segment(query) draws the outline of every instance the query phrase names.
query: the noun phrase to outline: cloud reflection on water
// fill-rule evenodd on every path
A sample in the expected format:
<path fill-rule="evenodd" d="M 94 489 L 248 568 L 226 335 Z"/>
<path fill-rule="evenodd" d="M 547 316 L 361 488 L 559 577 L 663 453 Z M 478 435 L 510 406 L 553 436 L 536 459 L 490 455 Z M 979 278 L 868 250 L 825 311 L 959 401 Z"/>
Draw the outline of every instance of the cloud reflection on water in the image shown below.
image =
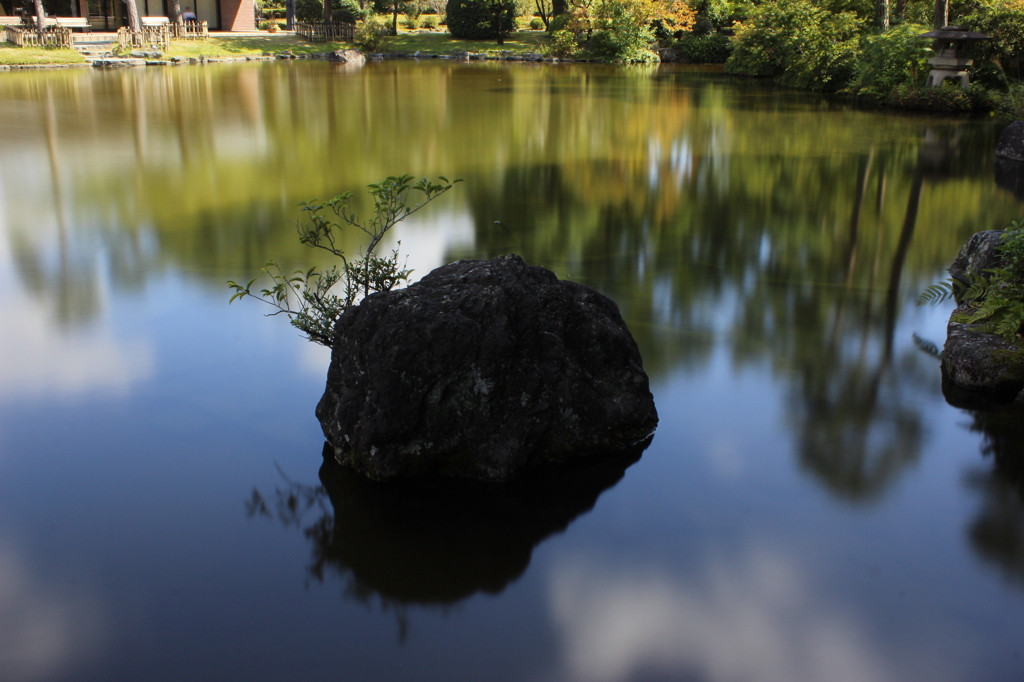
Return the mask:
<path fill-rule="evenodd" d="M 103 648 L 108 632 L 108 626 L 102 605 L 98 599 L 80 587 L 63 587 L 43 583 L 27 565 L 15 547 L 0 539 L 0 678 L 8 682 L 29 682 L 60 677 L 96 654 Z"/>
<path fill-rule="evenodd" d="M 894 682 L 904 680 L 957 680 L 957 672 L 933 654 L 917 651 L 903 642 L 890 649 L 878 642 L 855 610 L 815 593 L 792 559 L 778 551 L 761 546 L 730 562 L 722 555 L 705 558 L 696 574 L 683 578 L 663 570 L 605 566 L 581 556 L 557 563 L 548 580 L 552 617 L 563 638 L 564 648 L 558 679 L 598 682 L 666 677 L 717 682 Z"/>

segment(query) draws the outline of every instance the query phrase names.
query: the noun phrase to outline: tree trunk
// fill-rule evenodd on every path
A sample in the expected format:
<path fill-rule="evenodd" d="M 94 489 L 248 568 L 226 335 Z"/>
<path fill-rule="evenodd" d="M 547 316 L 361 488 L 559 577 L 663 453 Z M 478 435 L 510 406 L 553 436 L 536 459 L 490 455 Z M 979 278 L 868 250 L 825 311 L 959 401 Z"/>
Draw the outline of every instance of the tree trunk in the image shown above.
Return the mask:
<path fill-rule="evenodd" d="M 324 10 L 323 15 L 325 23 L 333 23 L 333 0 L 324 0 Z"/>
<path fill-rule="evenodd" d="M 398 0 L 394 0 L 393 7 L 393 19 L 392 34 L 397 37 L 398 34 L 398 24 L 399 2 Z"/>
<path fill-rule="evenodd" d="M 294 30 L 296 21 L 296 13 L 295 0 L 286 0 L 286 26 L 287 30 Z"/>
<path fill-rule="evenodd" d="M 136 0 L 126 0 L 128 15 L 128 24 L 130 29 L 133 34 L 137 34 L 141 32 L 141 23 L 137 7 Z"/>
<path fill-rule="evenodd" d="M 182 15 L 181 11 L 180 0 L 170 0 L 170 9 L 171 19 L 173 23 L 182 23 Z"/>
<path fill-rule="evenodd" d="M 552 11 L 551 15 L 552 17 L 567 13 L 568 11 L 568 0 L 553 0 L 552 5 Z"/>
<path fill-rule="evenodd" d="M 41 47 L 44 45 L 44 38 L 45 24 L 44 20 L 45 16 L 41 0 L 35 0 L 35 10 L 39 42 Z"/>
<path fill-rule="evenodd" d="M 876 26 L 883 32 L 887 31 L 890 26 L 890 4 L 889 0 L 876 0 Z"/>
<path fill-rule="evenodd" d="M 949 17 L 949 0 L 936 0 L 934 14 L 934 27 L 937 31 L 948 25 Z"/>

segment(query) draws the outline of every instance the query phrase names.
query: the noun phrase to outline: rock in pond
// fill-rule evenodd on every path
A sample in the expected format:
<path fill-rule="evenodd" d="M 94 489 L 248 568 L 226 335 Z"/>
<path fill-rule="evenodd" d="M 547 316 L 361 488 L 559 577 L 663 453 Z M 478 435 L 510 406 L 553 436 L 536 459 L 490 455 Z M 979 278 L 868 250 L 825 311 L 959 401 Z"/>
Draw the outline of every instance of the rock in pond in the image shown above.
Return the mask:
<path fill-rule="evenodd" d="M 947 326 L 947 336 L 942 355 L 942 363 L 945 380 L 953 385 L 943 390 L 961 395 L 958 401 L 971 400 L 970 393 L 985 394 L 997 402 L 1012 401 L 1024 388 L 1024 344 L 1005 340 L 1000 336 L 981 331 L 978 326 L 967 322 L 973 310 L 972 301 L 958 300 L 959 306 L 952 314 Z M 1002 260 L 999 250 L 1002 231 L 984 231 L 974 234 L 963 247 L 948 271 L 953 278 L 967 285 L 970 273 L 985 274 L 990 268 L 1002 266 Z"/>
<path fill-rule="evenodd" d="M 538 466 L 611 454 L 649 438 L 659 421 L 639 351 L 613 300 L 583 285 L 559 279 L 546 268 L 528 265 L 517 255 L 504 255 L 488 261 L 462 261 L 440 267 L 406 289 L 372 294 L 339 317 L 325 392 L 315 411 L 338 462 L 375 479 L 427 475 L 505 480 Z"/>
<path fill-rule="evenodd" d="M 360 65 L 364 64 L 366 60 L 365 55 L 357 49 L 350 48 L 337 50 L 330 53 L 329 60 L 332 61 Z"/>
<path fill-rule="evenodd" d="M 1020 162 L 1024 161 L 1024 121 L 1014 121 L 1007 126 L 1001 133 L 996 149 L 996 157 L 1008 159 Z"/>

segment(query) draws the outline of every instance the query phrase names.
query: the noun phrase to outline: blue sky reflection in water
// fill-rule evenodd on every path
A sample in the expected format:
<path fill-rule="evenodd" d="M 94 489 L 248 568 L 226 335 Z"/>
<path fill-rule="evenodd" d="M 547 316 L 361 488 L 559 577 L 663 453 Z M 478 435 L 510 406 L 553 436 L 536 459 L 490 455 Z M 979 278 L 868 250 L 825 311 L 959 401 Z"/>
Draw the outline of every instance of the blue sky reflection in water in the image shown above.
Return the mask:
<path fill-rule="evenodd" d="M 290 679 L 305 675 L 391 680 L 657 680 L 756 681 L 1019 680 L 1023 674 L 1024 510 L 1012 458 L 981 454 L 1015 449 L 1014 416 L 973 413 L 945 403 L 936 361 L 915 344 L 914 335 L 941 345 L 948 308 L 914 308 L 916 293 L 937 278 L 970 233 L 1020 218 L 1020 202 L 994 183 L 991 153 L 999 127 L 989 122 L 889 116 L 700 70 L 387 63 L 352 72 L 322 62 L 103 73 L 7 74 L 0 82 L 0 120 L 6 161 L 0 168 L 0 554 L 0 678 L 7 680 Z M 399 172 L 463 177 L 467 181 L 396 235 L 419 276 L 445 261 L 513 251 L 617 299 L 641 347 L 662 421 L 652 445 L 628 470 L 598 472 L 551 501 L 512 491 L 501 505 L 455 499 L 411 513 L 401 496 L 339 472 L 320 473 L 322 438 L 313 414 L 329 357 L 253 304 L 227 305 L 226 278 L 243 278 L 274 256 L 294 265 L 309 262 L 289 227 L 299 201 L 332 195 Z"/>

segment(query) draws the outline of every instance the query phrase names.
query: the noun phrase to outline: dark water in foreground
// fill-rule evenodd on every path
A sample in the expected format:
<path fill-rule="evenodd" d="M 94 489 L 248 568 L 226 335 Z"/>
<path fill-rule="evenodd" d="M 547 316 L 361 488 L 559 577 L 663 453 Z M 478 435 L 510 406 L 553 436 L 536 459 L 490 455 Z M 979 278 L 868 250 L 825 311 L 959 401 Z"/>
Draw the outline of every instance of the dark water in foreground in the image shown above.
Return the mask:
<path fill-rule="evenodd" d="M 301 679 L 788 682 L 1021 680 L 1024 676 L 1024 521 L 1017 415 L 971 412 L 944 401 L 937 361 L 921 347 L 942 342 L 947 309 L 912 305 L 971 233 L 1022 217 L 1020 202 L 993 182 L 992 151 L 999 127 L 990 122 L 891 116 L 698 70 L 386 63 L 350 73 L 325 62 L 103 72 L 10 73 L 0 82 L 0 530 L 0 680 L 270 680 Z M 323 387 L 328 355 L 252 304 L 227 305 L 226 279 L 243 279 L 273 256 L 297 265 L 309 262 L 290 227 L 299 201 L 330 196 L 402 172 L 464 177 L 465 183 L 399 230 L 402 250 L 419 275 L 444 262 L 513 251 L 616 299 L 641 347 L 662 421 L 652 444 L 632 466 L 596 468 L 571 481 L 422 499 L 321 466 L 322 435 L 312 413 Z"/>

